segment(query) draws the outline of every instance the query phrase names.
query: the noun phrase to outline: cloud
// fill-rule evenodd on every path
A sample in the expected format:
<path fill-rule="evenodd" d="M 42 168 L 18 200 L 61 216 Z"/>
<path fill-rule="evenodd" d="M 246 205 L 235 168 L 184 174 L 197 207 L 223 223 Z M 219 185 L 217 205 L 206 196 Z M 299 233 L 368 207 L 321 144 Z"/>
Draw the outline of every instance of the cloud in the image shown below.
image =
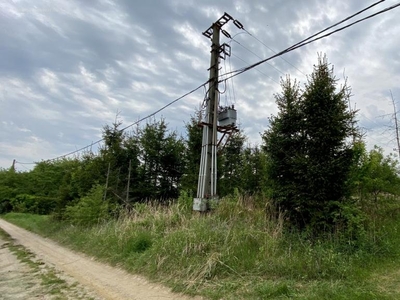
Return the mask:
<path fill-rule="evenodd" d="M 242 23 L 252 36 L 240 30 L 231 22 L 224 27 L 245 48 L 221 35 L 221 42 L 230 43 L 233 56 L 220 64 L 222 74 L 237 69 L 265 58 L 291 45 L 362 8 L 365 3 L 354 1 L 301 1 L 290 0 L 283 2 L 254 0 L 218 1 L 168 0 L 164 1 L 112 0 L 91 2 L 75 0 L 67 1 L 0 1 L 0 112 L 1 166 L 8 167 L 13 158 L 38 161 L 66 153 L 86 145 L 101 137 L 101 127 L 113 122 L 118 111 L 125 126 L 147 115 L 208 80 L 211 41 L 201 34 L 226 11 Z M 221 103 L 236 105 L 241 126 L 253 144 L 260 143 L 260 135 L 268 126 L 268 117 L 278 111 L 273 96 L 280 91 L 279 80 L 287 74 L 305 84 L 319 53 L 326 53 L 341 83 L 345 75 L 353 89 L 352 105 L 359 109 L 360 125 L 366 127 L 368 145 L 379 144 L 392 152 L 391 135 L 384 132 L 386 120 L 377 118 L 393 111 L 389 96 L 390 89 L 397 101 L 400 97 L 400 60 L 398 38 L 400 27 L 395 9 L 320 41 L 284 55 L 245 73 L 219 86 L 227 91 L 221 97 Z M 205 91 L 201 89 L 165 110 L 156 117 L 163 116 L 171 128 L 183 133 L 185 123 L 204 100 Z M 390 5 L 391 0 L 375 7 L 371 12 Z"/>

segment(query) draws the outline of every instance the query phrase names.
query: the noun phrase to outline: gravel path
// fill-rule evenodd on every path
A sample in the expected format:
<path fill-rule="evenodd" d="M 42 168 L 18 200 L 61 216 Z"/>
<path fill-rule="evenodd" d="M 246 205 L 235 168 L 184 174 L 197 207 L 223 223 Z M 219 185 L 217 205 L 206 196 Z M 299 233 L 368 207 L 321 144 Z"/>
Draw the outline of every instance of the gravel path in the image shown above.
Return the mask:
<path fill-rule="evenodd" d="M 9 242 L 6 241 L 0 238 L 0 299 L 38 299 L 42 293 L 42 288 L 40 284 L 40 280 L 33 273 L 30 267 L 20 262 L 14 254 L 8 249 Z"/>
<path fill-rule="evenodd" d="M 107 299 L 128 299 L 139 300 L 143 299 L 162 300 L 172 299 L 176 300 L 193 299 L 184 296 L 172 293 L 169 289 L 149 282 L 143 278 L 135 275 L 130 274 L 124 271 L 98 262 L 82 254 L 74 252 L 58 245 L 53 241 L 44 238 L 33 233 L 20 228 L 1 219 L 0 220 L 0 227 L 12 237 L 17 243 L 22 245 L 34 253 L 38 259 L 73 277 L 77 281 L 96 293 L 100 298 Z"/>

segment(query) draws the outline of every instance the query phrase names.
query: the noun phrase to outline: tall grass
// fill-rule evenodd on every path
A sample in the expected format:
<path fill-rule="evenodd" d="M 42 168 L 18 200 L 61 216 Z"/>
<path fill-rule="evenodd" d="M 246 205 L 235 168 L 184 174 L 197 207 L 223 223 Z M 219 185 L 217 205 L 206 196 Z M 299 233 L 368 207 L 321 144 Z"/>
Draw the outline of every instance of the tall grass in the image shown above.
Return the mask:
<path fill-rule="evenodd" d="M 324 238 L 312 239 L 297 232 L 284 231 L 284 215 L 274 211 L 268 200 L 260 196 L 234 196 L 224 198 L 211 214 L 193 214 L 191 210 L 191 197 L 184 195 L 177 202 L 167 207 L 148 204 L 136 204 L 132 210 L 121 212 L 118 219 L 103 222 L 91 227 L 78 226 L 54 221 L 48 217 L 14 214 L 9 214 L 5 218 L 29 229 L 51 237 L 73 248 L 133 272 L 144 274 L 151 279 L 165 283 L 178 291 L 183 291 L 189 294 L 199 294 L 211 299 L 264 299 L 287 298 L 310 299 L 396 299 L 381 291 L 376 283 L 368 279 L 371 274 L 391 265 L 399 267 L 400 239 L 397 235 L 400 224 L 392 219 L 376 221 L 361 241 L 354 242 L 338 234 L 326 234 Z"/>

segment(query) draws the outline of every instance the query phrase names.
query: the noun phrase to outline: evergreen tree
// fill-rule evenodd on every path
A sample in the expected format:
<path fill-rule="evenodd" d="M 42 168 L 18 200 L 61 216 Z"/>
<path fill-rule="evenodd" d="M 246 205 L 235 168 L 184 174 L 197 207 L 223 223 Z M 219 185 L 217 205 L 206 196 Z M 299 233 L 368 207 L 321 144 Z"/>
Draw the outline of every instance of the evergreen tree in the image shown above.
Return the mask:
<path fill-rule="evenodd" d="M 111 126 L 107 125 L 103 127 L 103 132 L 104 146 L 100 150 L 101 163 L 99 166 L 99 175 L 107 181 L 107 177 L 108 175 L 108 180 L 106 192 L 108 198 L 117 203 L 120 203 L 124 201 L 126 193 L 125 187 L 126 187 L 129 164 L 130 159 L 128 150 L 124 144 L 127 138 L 127 134 L 119 128 L 123 123 L 117 120 Z M 93 186 L 97 182 L 92 182 Z"/>
<path fill-rule="evenodd" d="M 301 124 L 302 118 L 300 106 L 301 94 L 299 86 L 296 81 L 292 82 L 288 76 L 286 79 L 281 81 L 282 89 L 282 93 L 275 96 L 279 111 L 277 116 L 271 116 L 270 121 L 270 128 L 263 135 L 263 150 L 267 153 L 269 161 L 268 168 L 268 173 L 272 187 L 272 197 L 279 209 L 288 213 L 293 223 L 300 217 L 296 215 L 302 203 L 302 195 L 299 194 L 299 185 L 302 179 L 301 168 L 302 162 L 304 158 L 304 135 L 302 131 Z"/>
<path fill-rule="evenodd" d="M 178 138 L 176 132 L 168 132 L 167 125 L 164 120 L 146 124 L 140 135 L 140 161 L 141 163 L 139 173 L 139 189 L 140 193 L 139 198 L 142 199 L 167 200 L 173 198 L 177 198 L 178 194 L 178 190 L 184 167 L 183 152 L 184 154 L 184 143 L 182 139 Z"/>
<path fill-rule="evenodd" d="M 244 134 L 240 132 L 233 134 L 230 138 L 218 157 L 219 165 L 218 176 L 219 174 L 219 185 L 218 187 L 219 195 L 222 196 L 233 193 L 235 188 L 239 188 L 242 174 L 241 173 L 242 161 L 243 157 L 242 155 L 244 148 L 244 143 L 246 139 Z"/>
<path fill-rule="evenodd" d="M 339 221 L 341 214 L 341 208 L 349 197 L 350 190 L 348 183 L 349 173 L 353 164 L 353 149 L 351 139 L 354 135 L 355 128 L 354 111 L 349 111 L 348 106 L 350 91 L 346 84 L 338 89 L 333 72 L 325 57 L 320 58 L 302 93 L 296 83 L 292 84 L 289 79 L 282 83 L 283 92 L 276 97 L 279 109 L 278 115 L 271 118 L 270 128 L 264 135 L 264 148 L 270 157 L 270 176 L 274 183 L 273 190 L 273 197 L 280 208 L 286 212 L 291 223 L 301 228 L 310 227 L 314 230 L 319 230 L 331 228 Z"/>
<path fill-rule="evenodd" d="M 202 127 L 198 125 L 201 121 L 201 111 L 196 111 L 194 116 L 191 116 L 190 122 L 185 124 L 186 130 L 185 153 L 184 157 L 185 163 L 185 167 L 184 174 L 182 178 L 182 190 L 191 191 L 194 195 L 197 191 L 197 188 L 199 172 L 200 160 L 201 156 L 202 138 Z"/>
<path fill-rule="evenodd" d="M 248 146 L 244 148 L 241 154 L 242 159 L 241 160 L 242 164 L 240 170 L 240 183 L 238 187 L 241 192 L 247 194 L 252 194 L 262 192 L 268 192 L 270 188 L 268 177 L 268 163 L 266 154 L 257 147 L 252 147 Z"/>

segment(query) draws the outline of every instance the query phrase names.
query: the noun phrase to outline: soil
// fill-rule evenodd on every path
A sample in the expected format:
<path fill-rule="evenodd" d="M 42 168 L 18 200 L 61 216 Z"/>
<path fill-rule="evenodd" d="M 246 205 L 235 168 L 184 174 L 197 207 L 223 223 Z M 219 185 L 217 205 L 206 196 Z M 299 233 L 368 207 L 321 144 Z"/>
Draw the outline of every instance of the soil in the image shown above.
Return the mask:
<path fill-rule="evenodd" d="M 48 266 L 56 269 L 58 273 L 72 278 L 85 287 L 89 294 L 93 293 L 92 299 L 130 299 L 139 300 L 143 299 L 162 300 L 172 299 L 177 300 L 194 299 L 182 295 L 173 293 L 165 287 L 149 282 L 142 277 L 130 274 L 125 271 L 96 261 L 80 253 L 74 252 L 59 245 L 53 241 L 32 233 L 0 219 L 0 227 L 12 237 L 15 243 L 20 244 L 31 251 L 35 256 L 38 259 Z M 0 249 L 0 299 L 52 299 L 43 294 L 38 278 L 29 272 L 29 267 L 20 262 L 5 246 Z"/>
<path fill-rule="evenodd" d="M 9 250 L 8 245 L 10 243 L 0 238 L 0 299 L 38 299 L 42 294 L 42 288 L 40 284 L 40 280 L 33 274 L 31 268 L 19 261 L 15 255 Z"/>

